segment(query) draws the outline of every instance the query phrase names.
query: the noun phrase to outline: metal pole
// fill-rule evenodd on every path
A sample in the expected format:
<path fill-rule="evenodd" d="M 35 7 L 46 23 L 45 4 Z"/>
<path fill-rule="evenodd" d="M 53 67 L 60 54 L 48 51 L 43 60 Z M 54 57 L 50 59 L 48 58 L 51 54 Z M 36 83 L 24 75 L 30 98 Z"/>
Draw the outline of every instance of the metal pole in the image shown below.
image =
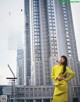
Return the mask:
<path fill-rule="evenodd" d="M 15 79 L 15 75 L 12 70 L 10 66 L 9 67 L 9 63 L 8 66 L 11 72 Z"/>
<path fill-rule="evenodd" d="M 14 86 L 13 89 L 14 87 L 13 91 L 14 89 L 13 96 L 14 94 L 14 98 L 13 102 L 15 102 L 15 78 L 14 80 L 13 83 L 14 81 L 13 85 Z"/>
<path fill-rule="evenodd" d="M 15 79 L 18 79 L 16 78 L 15 78 L 15 74 L 14 73 L 8 63 L 8 66 L 13 76 L 14 77 L 10 79 L 13 79 L 13 87 L 14 85 L 13 94 L 13 102 L 15 102 Z M 7 77 L 7 79 L 8 79 L 8 78 Z"/>

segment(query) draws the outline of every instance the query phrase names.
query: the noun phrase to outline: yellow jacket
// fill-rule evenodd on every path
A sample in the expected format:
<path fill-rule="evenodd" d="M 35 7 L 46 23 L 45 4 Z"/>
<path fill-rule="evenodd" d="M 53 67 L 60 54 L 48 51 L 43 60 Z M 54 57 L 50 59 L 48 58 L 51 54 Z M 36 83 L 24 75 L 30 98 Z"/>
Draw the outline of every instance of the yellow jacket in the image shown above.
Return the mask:
<path fill-rule="evenodd" d="M 68 81 L 74 77 L 75 75 L 75 74 L 67 65 L 66 70 L 67 71 L 63 74 L 62 75 L 63 69 L 63 65 L 56 65 L 52 68 L 51 77 L 54 81 L 55 88 L 54 95 L 60 94 L 65 92 L 68 91 L 68 85 L 67 81 Z M 65 76 L 68 72 L 70 74 L 69 77 L 68 77 L 61 81 L 58 81 L 57 78 L 58 76 L 62 77 L 66 77 Z"/>

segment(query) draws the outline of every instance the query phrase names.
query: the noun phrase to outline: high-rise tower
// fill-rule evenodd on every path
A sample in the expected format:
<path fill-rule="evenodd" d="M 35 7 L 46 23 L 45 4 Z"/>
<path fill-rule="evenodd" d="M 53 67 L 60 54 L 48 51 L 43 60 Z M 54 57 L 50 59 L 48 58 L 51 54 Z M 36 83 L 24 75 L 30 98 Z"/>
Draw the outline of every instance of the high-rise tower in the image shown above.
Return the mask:
<path fill-rule="evenodd" d="M 29 85 L 30 84 L 31 74 L 31 48 L 30 35 L 30 2 L 29 4 L 30 1 L 29 0 L 25 0 L 25 4 L 24 2 L 25 6 L 24 4 L 25 8 L 25 42 L 24 55 L 24 83 L 25 85 Z"/>
<path fill-rule="evenodd" d="M 77 73 L 76 77 L 73 79 L 72 84 L 75 85 L 80 85 L 79 79 L 79 75 L 78 71 L 79 63 L 77 53 L 75 36 L 74 31 L 72 16 L 71 7 L 69 1 L 68 3 L 62 2 L 61 4 L 60 0 L 25 0 L 25 25 L 26 31 L 25 35 L 26 35 L 25 39 L 26 43 L 26 49 L 28 50 L 25 50 L 27 56 L 25 56 L 26 65 L 25 70 L 29 71 L 32 74 L 28 74 L 31 76 L 31 80 L 30 80 L 32 85 L 51 85 L 52 83 L 50 77 L 51 69 L 54 64 L 56 64 L 56 60 L 62 55 L 66 55 L 68 58 L 69 62 L 68 62 L 71 69 Z M 32 63 L 30 64 L 26 64 L 29 62 L 28 61 Z M 28 59 L 28 56 L 32 56 L 30 57 Z M 28 78 L 27 75 L 26 77 Z M 26 66 L 28 65 L 28 67 Z"/>
<path fill-rule="evenodd" d="M 24 85 L 24 53 L 23 49 L 18 49 L 17 52 L 17 77 L 18 85 Z"/>

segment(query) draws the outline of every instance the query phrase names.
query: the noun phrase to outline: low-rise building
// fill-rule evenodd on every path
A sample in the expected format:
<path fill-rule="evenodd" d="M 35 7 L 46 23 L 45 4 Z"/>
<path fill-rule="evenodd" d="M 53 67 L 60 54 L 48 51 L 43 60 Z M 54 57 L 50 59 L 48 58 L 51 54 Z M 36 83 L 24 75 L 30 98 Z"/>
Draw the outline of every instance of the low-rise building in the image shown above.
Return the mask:
<path fill-rule="evenodd" d="M 14 85 L 16 86 L 0 86 L 0 95 L 7 95 L 7 96 L 8 101 L 6 102 L 51 102 L 52 101 L 54 88 L 53 86 L 31 86 L 17 85 L 18 86 Z M 76 86 L 74 86 L 74 90 L 75 89 L 73 93 L 72 91 L 73 102 L 80 102 L 79 99 L 80 101 L 80 87 Z M 78 87 L 78 91 L 77 93 L 77 89 Z"/>

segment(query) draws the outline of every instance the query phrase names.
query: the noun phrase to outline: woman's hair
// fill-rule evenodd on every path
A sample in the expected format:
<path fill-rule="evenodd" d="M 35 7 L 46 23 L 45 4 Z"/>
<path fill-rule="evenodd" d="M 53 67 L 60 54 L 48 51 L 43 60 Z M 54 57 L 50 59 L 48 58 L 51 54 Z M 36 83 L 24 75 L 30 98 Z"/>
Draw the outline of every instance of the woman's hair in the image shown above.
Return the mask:
<path fill-rule="evenodd" d="M 64 61 L 63 65 L 64 65 L 62 74 L 64 74 L 66 70 L 67 62 L 68 64 L 67 57 L 63 55 L 60 57 L 64 59 Z"/>

